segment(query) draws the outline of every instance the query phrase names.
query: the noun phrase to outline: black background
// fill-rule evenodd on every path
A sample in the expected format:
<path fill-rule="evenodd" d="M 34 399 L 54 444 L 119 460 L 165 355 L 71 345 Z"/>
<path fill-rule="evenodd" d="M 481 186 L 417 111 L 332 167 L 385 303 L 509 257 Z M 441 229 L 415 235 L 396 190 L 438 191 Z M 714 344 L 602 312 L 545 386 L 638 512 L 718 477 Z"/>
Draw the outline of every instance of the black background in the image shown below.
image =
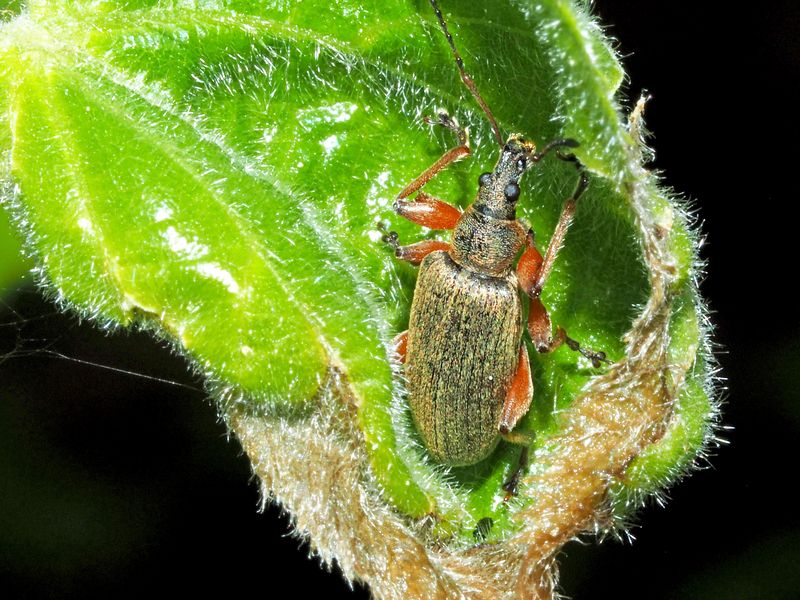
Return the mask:
<path fill-rule="evenodd" d="M 794 0 L 767 1 L 746 9 L 722 2 L 651 2 L 602 0 L 595 9 L 618 42 L 630 79 L 626 92 L 634 100 L 643 88 L 654 95 L 646 116 L 666 184 L 694 200 L 708 240 L 702 253 L 710 265 L 701 289 L 711 304 L 725 382 L 724 437 L 731 443 L 716 450 L 712 465 L 672 489 L 667 508 L 651 507 L 640 512 L 633 544 L 608 541 L 599 546 L 568 544 L 561 562 L 563 592 L 580 599 L 612 594 L 617 598 L 800 598 L 800 522 L 793 489 L 800 421 L 798 309 L 793 284 L 796 277 L 796 115 L 800 77 L 800 5 Z M 325 573 L 303 544 L 287 535 L 288 521 L 273 507 L 259 514 L 259 492 L 236 440 L 228 440 L 197 382 L 187 375 L 183 362 L 142 334 L 122 334 L 107 338 L 94 328 L 59 315 L 31 289 L 21 289 L 3 310 L 0 332 L 0 407 L 0 595 L 7 598 L 74 597 L 139 597 L 150 593 L 266 594 L 283 584 L 296 591 L 323 590 L 331 597 L 367 597 L 362 587 L 351 591 L 338 572 Z M 55 358 L 40 350 L 45 346 L 70 356 L 185 383 L 188 389 Z M 40 349 L 25 356 L 25 347 Z"/>

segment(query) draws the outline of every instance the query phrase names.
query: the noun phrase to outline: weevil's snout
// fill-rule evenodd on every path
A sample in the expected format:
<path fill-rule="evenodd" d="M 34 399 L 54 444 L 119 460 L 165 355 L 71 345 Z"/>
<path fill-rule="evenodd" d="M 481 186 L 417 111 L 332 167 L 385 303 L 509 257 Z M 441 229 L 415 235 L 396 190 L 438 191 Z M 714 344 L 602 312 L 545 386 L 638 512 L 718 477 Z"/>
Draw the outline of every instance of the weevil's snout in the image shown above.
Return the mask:
<path fill-rule="evenodd" d="M 520 196 L 520 180 L 525 171 L 532 165 L 536 150 L 535 145 L 516 134 L 512 134 L 504 146 L 499 159 L 493 172 L 483 173 L 479 179 L 479 192 L 475 205 L 477 210 L 498 219 L 514 219 L 516 204 Z"/>
<path fill-rule="evenodd" d="M 511 134 L 503 148 L 502 153 L 495 170 L 497 174 L 502 171 L 506 172 L 510 175 L 516 173 L 518 178 L 529 168 L 536 153 L 536 145 L 531 141 L 526 140 L 517 134 Z"/>

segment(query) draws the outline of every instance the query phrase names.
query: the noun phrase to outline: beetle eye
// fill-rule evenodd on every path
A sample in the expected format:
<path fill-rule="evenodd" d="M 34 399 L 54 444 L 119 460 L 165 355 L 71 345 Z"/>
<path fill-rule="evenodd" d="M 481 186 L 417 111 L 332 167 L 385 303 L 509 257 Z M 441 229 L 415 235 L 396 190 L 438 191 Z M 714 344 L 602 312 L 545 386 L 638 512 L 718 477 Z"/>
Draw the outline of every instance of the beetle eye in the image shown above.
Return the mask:
<path fill-rule="evenodd" d="M 512 183 L 507 184 L 504 190 L 504 193 L 507 200 L 512 203 L 517 201 L 519 197 L 520 193 L 520 188 L 518 184 L 514 182 L 510 182 Z"/>
<path fill-rule="evenodd" d="M 484 187 L 487 186 L 491 184 L 492 180 L 491 174 L 489 172 L 485 172 L 479 176 L 479 185 Z"/>

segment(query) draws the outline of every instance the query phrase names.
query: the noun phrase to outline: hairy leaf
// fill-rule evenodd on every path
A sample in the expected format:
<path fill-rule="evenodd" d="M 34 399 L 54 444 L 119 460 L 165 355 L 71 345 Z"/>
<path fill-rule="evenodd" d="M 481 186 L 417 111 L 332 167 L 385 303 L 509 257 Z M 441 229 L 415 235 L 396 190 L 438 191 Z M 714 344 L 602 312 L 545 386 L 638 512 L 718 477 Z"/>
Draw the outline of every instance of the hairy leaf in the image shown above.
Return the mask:
<path fill-rule="evenodd" d="M 473 467 L 446 470 L 427 459 L 410 418 L 387 344 L 406 327 L 415 269 L 397 263 L 381 240 L 380 222 L 396 230 L 404 243 L 437 235 L 402 221 L 390 211 L 395 195 L 454 142 L 446 131 L 430 131 L 421 118 L 443 107 L 469 128 L 474 155 L 431 181 L 427 190 L 464 207 L 471 202 L 479 174 L 495 163 L 498 150 L 484 116 L 461 84 L 449 50 L 428 4 L 396 0 L 378 3 L 338 2 L 67 2 L 36 1 L 0 26 L 0 135 L 10 211 L 38 262 L 44 286 L 67 306 L 108 326 L 144 325 L 170 340 L 204 374 L 225 413 L 302 422 L 324 394 L 332 373 L 343 378 L 354 403 L 372 475 L 387 501 L 410 517 L 427 519 L 433 538 L 471 543 L 480 520 L 492 518 L 488 542 L 514 534 L 535 493 L 504 503 L 500 485 L 516 462 L 519 449 L 503 443 L 491 458 Z M 443 7 L 469 70 L 505 131 L 520 132 L 542 143 L 565 136 L 582 142 L 576 153 L 592 177 L 543 298 L 553 318 L 575 338 L 621 362 L 634 347 L 629 331 L 660 289 L 669 329 L 670 419 L 618 480 L 616 506 L 625 511 L 681 474 L 704 445 L 715 410 L 709 400 L 701 310 L 694 286 L 695 242 L 684 217 L 639 168 L 639 151 L 614 98 L 623 76 L 615 56 L 582 5 L 562 0 L 517 0 L 495 3 L 447 3 Z M 599 372 L 565 347 L 548 356 L 532 355 L 535 403 L 521 427 L 536 433 L 536 449 L 545 455 L 565 431 L 561 416 Z M 524 181 L 520 210 L 544 247 L 576 182 L 575 168 L 548 156 Z M 668 282 L 653 275 L 666 264 Z"/>

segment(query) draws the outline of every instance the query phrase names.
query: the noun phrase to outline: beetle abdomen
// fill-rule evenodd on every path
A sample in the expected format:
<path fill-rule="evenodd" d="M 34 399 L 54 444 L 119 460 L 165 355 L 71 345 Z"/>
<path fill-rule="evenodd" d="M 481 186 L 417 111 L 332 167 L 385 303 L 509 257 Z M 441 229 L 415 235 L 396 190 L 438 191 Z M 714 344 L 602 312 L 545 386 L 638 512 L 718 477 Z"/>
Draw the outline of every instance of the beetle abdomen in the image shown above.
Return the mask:
<path fill-rule="evenodd" d="M 438 251 L 428 255 L 421 264 L 411 311 L 405 369 L 411 409 L 426 447 L 437 461 L 453 466 L 473 464 L 485 458 L 497 445 L 500 415 L 510 380 L 516 368 L 522 330 L 521 307 L 515 276 L 511 274 L 499 278 L 480 275 L 457 265 L 446 252 Z"/>

